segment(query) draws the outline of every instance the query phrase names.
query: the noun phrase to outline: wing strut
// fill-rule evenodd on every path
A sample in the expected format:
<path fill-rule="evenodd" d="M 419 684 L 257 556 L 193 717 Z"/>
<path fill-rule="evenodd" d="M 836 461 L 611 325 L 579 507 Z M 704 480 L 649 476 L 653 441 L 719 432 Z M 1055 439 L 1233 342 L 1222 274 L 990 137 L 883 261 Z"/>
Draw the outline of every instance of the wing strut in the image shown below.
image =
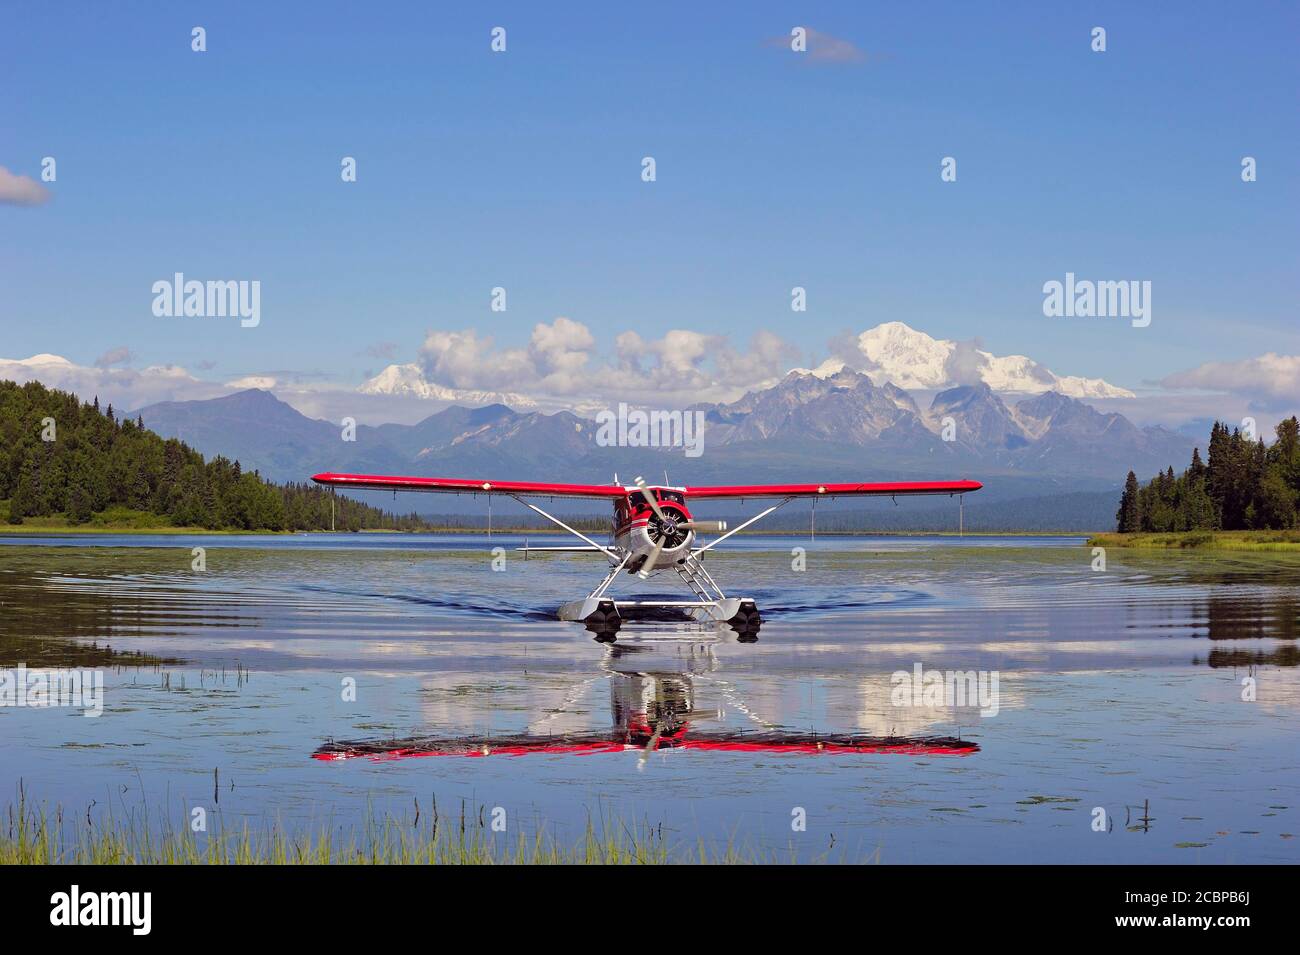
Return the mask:
<path fill-rule="evenodd" d="M 723 534 L 706 545 L 692 551 L 692 556 L 697 556 L 717 545 L 727 538 L 770 514 L 786 504 L 794 498 L 788 497 L 778 503 L 766 509 L 755 516 Z"/>
<path fill-rule="evenodd" d="M 538 507 L 514 495 L 510 495 L 518 502 L 602 552 L 611 560 L 615 562 L 619 560 L 618 555 L 608 548 L 599 544 L 595 541 Z"/>

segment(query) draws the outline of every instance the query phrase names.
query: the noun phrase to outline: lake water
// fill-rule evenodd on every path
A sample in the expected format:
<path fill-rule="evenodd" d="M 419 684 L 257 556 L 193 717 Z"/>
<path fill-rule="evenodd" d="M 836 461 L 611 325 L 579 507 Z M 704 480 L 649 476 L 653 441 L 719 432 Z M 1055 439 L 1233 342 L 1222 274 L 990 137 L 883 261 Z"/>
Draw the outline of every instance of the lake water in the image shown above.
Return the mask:
<path fill-rule="evenodd" d="M 708 556 L 709 569 L 727 592 L 755 598 L 765 621 L 754 643 L 723 627 L 667 622 L 626 625 L 613 646 L 550 616 L 560 602 L 585 594 L 604 572 L 604 561 L 585 555 L 517 556 L 518 537 L 368 535 L 0 538 L 0 667 L 94 667 L 105 673 L 104 715 L 89 719 L 73 708 L 0 707 L 0 794 L 16 802 L 18 791 L 73 814 L 147 806 L 181 819 L 193 805 L 218 813 L 226 825 L 353 826 L 369 814 L 414 812 L 504 809 L 510 832 L 544 826 L 561 840 L 580 835 L 590 817 L 659 826 L 674 840 L 880 862 L 1295 862 L 1300 854 L 1299 556 L 1111 551 L 1102 572 L 1080 538 L 850 538 L 746 537 Z M 970 673 L 983 695 L 960 701 L 925 694 L 927 674 Z M 662 576 L 642 585 L 624 574 L 619 593 L 678 593 Z M 206 548 L 206 571 L 192 570 L 193 546 Z M 506 547 L 504 569 L 493 570 L 492 547 Z"/>

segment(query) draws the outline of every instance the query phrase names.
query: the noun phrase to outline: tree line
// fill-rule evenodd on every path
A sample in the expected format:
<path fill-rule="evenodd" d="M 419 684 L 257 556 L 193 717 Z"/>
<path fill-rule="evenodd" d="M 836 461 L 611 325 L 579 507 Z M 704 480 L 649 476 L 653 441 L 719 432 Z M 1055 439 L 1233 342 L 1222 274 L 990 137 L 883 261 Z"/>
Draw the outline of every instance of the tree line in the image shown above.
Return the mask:
<path fill-rule="evenodd" d="M 236 530 L 330 530 L 332 503 L 335 528 L 350 531 L 372 528 L 427 530 L 431 526 L 413 513 L 403 517 L 339 495 L 311 483 L 274 484 L 220 455 L 210 460 L 177 439 L 164 439 L 144 427 L 142 420 L 119 420 L 110 404 L 102 411 L 97 397 L 89 404 L 74 395 L 32 382 L 20 386 L 10 381 L 0 381 L 0 500 L 9 500 L 8 521 L 19 525 L 25 518 L 64 515 L 71 524 L 85 524 L 97 513 L 116 508 L 153 513 L 162 524 Z"/>
<path fill-rule="evenodd" d="M 1205 461 L 1196 447 L 1189 468 L 1176 477 L 1172 466 L 1142 487 L 1133 472 L 1129 472 L 1116 516 L 1119 533 L 1206 530 L 1285 529 L 1296 528 L 1300 498 L 1300 426 L 1295 416 L 1278 423 L 1274 442 L 1268 446 L 1262 437 L 1255 442 L 1216 420 L 1212 428 Z"/>

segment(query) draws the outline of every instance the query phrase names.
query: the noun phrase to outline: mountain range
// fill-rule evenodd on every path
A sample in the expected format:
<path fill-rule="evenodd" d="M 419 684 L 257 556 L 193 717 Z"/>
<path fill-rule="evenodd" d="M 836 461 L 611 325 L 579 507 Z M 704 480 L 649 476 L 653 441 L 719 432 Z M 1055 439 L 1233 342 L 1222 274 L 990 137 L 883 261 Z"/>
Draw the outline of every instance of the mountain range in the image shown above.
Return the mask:
<path fill-rule="evenodd" d="M 829 378 L 848 368 L 865 373 L 876 384 L 890 383 L 908 390 L 933 392 L 965 384 L 985 384 L 998 393 L 1035 394 L 1051 390 L 1070 397 L 1087 399 L 1136 397 L 1133 392 L 1098 378 L 1060 375 L 1025 355 L 997 356 L 979 347 L 977 343 L 935 338 L 898 320 L 877 325 L 858 334 L 840 356 L 828 359 L 814 369 L 796 369 L 799 373 Z M 500 402 L 518 410 L 537 410 L 543 406 L 530 397 L 511 392 L 456 389 L 430 380 L 419 362 L 390 364 L 359 387 L 362 394 L 409 397 L 475 406 Z M 570 399 L 569 410 L 588 410 L 590 400 Z"/>
<path fill-rule="evenodd" d="M 503 404 L 446 408 L 413 425 L 356 425 L 354 440 L 345 440 L 342 426 L 307 417 L 266 391 L 252 389 L 209 400 L 157 403 L 131 413 L 160 435 L 180 438 L 206 454 L 223 454 L 275 481 L 302 481 L 323 470 L 515 479 L 607 482 L 616 474 L 657 476 L 668 470 L 676 483 L 756 483 L 768 481 L 975 477 L 986 484 L 978 498 L 983 505 L 1074 493 L 1095 496 L 1090 527 L 1112 522 L 1114 494 L 1131 468 L 1144 478 L 1189 457 L 1194 441 L 1186 435 L 1157 427 L 1139 428 L 1119 413 L 1102 413 L 1076 398 L 1050 391 L 1010 403 L 983 382 L 940 391 L 923 407 L 909 391 L 846 367 L 834 373 L 795 370 L 771 387 L 755 390 L 731 403 L 694 405 L 704 416 L 704 454 L 687 458 L 680 449 L 603 447 L 597 444 L 597 422 L 573 413 L 515 410 Z M 449 497 L 438 501 L 441 514 L 460 511 Z"/>
<path fill-rule="evenodd" d="M 1130 467 L 1140 473 L 1156 472 L 1191 452 L 1188 436 L 1159 427 L 1138 428 L 1120 413 L 1103 414 L 1082 401 L 1051 390 L 1008 405 L 986 382 L 939 391 L 924 410 L 909 392 L 890 383 L 876 385 L 868 374 L 845 369 L 825 377 L 811 372 L 791 372 L 775 387 L 748 394 L 733 404 L 705 406 L 708 443 L 724 446 L 757 442 L 788 444 L 821 442 L 871 450 L 889 451 L 894 467 L 909 463 L 932 469 L 946 461 L 964 467 L 989 466 L 999 471 L 1119 481 Z"/>

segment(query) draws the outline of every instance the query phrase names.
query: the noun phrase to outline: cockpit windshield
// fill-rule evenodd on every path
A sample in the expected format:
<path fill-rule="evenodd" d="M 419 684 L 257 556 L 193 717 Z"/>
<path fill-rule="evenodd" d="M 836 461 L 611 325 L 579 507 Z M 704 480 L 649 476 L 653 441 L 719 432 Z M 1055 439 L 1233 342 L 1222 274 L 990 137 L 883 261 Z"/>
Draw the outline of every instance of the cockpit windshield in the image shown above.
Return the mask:
<path fill-rule="evenodd" d="M 676 504 L 684 507 L 685 501 L 682 493 L 674 491 L 655 489 L 651 492 L 656 494 L 656 498 L 659 502 Z M 640 491 L 630 491 L 628 499 L 629 505 L 633 511 L 648 509 L 649 505 L 644 493 Z"/>

